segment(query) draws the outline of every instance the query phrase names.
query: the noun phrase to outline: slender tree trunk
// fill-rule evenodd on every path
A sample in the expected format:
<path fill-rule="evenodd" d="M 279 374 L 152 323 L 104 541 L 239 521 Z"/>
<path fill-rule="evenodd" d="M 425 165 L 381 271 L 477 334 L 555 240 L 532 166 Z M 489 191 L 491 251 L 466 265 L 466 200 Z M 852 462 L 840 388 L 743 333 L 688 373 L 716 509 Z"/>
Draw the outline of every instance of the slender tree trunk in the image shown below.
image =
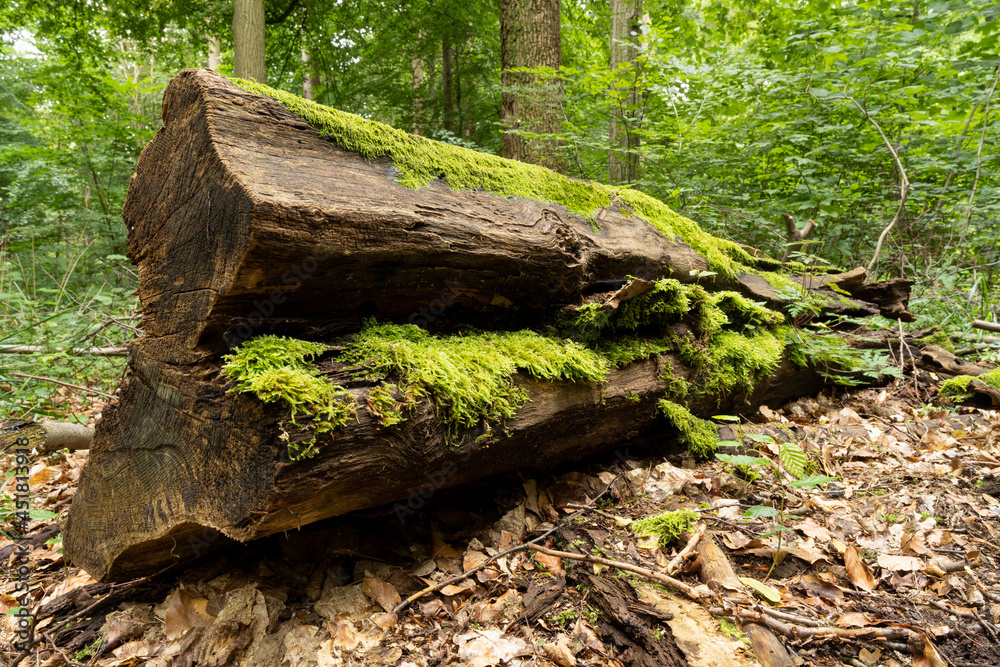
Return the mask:
<path fill-rule="evenodd" d="M 301 52 L 301 61 L 304 65 L 305 70 L 303 84 L 303 97 L 312 101 L 315 97 L 315 90 L 319 84 L 319 79 L 308 52 L 304 47 Z"/>
<path fill-rule="evenodd" d="M 214 71 L 219 71 L 222 62 L 221 49 L 221 44 L 218 37 L 207 35 L 206 37 L 208 44 L 208 54 L 207 67 Z"/>
<path fill-rule="evenodd" d="M 422 99 L 420 89 L 423 84 L 423 64 L 421 59 L 419 57 L 411 59 L 411 65 L 413 80 L 413 89 L 414 93 L 413 106 L 413 133 L 419 136 L 422 132 L 421 118 L 422 108 Z"/>
<path fill-rule="evenodd" d="M 452 49 L 449 36 L 445 33 L 442 38 L 442 81 L 443 109 L 444 117 L 443 122 L 445 129 L 450 132 L 454 132 L 454 107 L 452 90 L 453 86 Z"/>
<path fill-rule="evenodd" d="M 234 73 L 237 78 L 252 79 L 260 83 L 266 83 L 265 48 L 265 17 L 263 0 L 234 0 L 233 22 L 232 27 L 235 54 L 234 63 Z"/>
<path fill-rule="evenodd" d="M 538 134 L 551 134 L 560 131 L 559 116 L 560 90 L 556 81 L 541 79 L 530 74 L 509 71 L 515 68 L 549 67 L 556 70 L 561 64 L 560 9 L 559 0 L 499 0 L 501 43 L 501 82 L 503 89 L 501 104 L 501 118 L 504 129 L 503 142 L 503 157 L 542 165 L 563 172 L 565 167 L 552 142 L 516 134 L 518 130 Z M 528 91 L 530 87 L 542 89 L 538 91 Z"/>
<path fill-rule="evenodd" d="M 619 77 L 619 83 L 611 97 L 613 102 L 609 135 L 609 182 L 614 183 L 630 183 L 636 179 L 638 171 L 638 154 L 635 150 L 639 143 L 635 123 L 639 103 L 638 86 L 639 72 L 637 59 L 639 52 L 638 46 L 641 29 L 641 0 L 611 0 L 611 11 L 612 25 L 610 43 L 610 69 Z"/>

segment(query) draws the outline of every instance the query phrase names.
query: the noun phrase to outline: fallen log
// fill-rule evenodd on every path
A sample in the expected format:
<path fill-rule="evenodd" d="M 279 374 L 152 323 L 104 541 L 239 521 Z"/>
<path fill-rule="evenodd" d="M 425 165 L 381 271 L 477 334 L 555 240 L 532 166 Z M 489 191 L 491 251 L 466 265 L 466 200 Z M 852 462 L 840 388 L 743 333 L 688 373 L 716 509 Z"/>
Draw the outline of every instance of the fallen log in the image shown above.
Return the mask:
<path fill-rule="evenodd" d="M 776 262 L 752 256 L 635 191 L 575 181 L 541 169 L 430 142 L 254 84 L 235 85 L 207 70 L 184 70 L 164 94 L 164 125 L 141 155 L 123 210 L 130 258 L 138 267 L 143 336 L 128 343 L 129 365 L 116 402 L 104 408 L 65 528 L 65 556 L 101 581 L 141 576 L 234 538 L 244 542 L 349 511 L 388 504 L 404 522 L 438 490 L 520 467 L 541 468 L 615 447 L 631 438 L 676 430 L 691 448 L 706 454 L 717 439 L 714 427 L 693 417 L 775 404 L 816 391 L 828 380 L 790 351 L 782 303 L 791 280 L 766 273 Z"/>
<path fill-rule="evenodd" d="M 29 449 L 34 449 L 40 453 L 49 453 L 63 449 L 74 451 L 89 448 L 94 434 L 94 427 L 64 422 L 39 422 L 17 419 L 2 419 L 0 423 L 0 451 L 5 451 L 13 447 L 19 441 Z"/>

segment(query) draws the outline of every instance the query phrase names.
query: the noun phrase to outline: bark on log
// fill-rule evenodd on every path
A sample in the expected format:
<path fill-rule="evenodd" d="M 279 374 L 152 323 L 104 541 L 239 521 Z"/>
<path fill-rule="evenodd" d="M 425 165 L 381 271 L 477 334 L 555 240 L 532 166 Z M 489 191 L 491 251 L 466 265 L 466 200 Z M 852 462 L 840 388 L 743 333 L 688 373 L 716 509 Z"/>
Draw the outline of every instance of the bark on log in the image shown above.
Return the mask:
<path fill-rule="evenodd" d="M 94 427 L 62 422 L 38 422 L 16 419 L 2 419 L 0 423 L 0 452 L 14 447 L 19 440 L 24 441 L 27 448 L 36 450 L 40 453 L 49 453 L 63 449 L 74 451 L 89 448 L 94 435 Z"/>
<path fill-rule="evenodd" d="M 232 343 L 267 331 L 318 339 L 356 331 L 365 316 L 400 323 L 415 313 L 437 325 L 451 317 L 473 325 L 498 321 L 513 328 L 590 294 L 621 288 L 627 277 L 694 279 L 689 272 L 708 269 L 707 260 L 677 238 L 666 238 L 641 219 L 607 209 L 599 233 L 562 207 L 524 199 L 511 201 L 480 191 L 453 191 L 441 183 L 412 191 L 393 182 L 393 167 L 385 160 L 369 161 L 333 145 L 276 101 L 244 92 L 208 70 L 187 70 L 173 80 L 164 94 L 164 125 L 140 158 L 124 208 L 130 258 L 138 267 L 143 337 L 129 343 L 129 367 L 116 404 L 105 406 L 65 529 L 65 556 L 102 581 L 142 576 L 225 542 L 219 535 L 246 541 L 354 510 L 392 503 L 402 522 L 436 490 L 522 467 L 538 468 L 592 454 L 665 428 L 666 420 L 653 417 L 656 403 L 675 380 L 663 376 L 668 361 L 676 377 L 693 377 L 678 355 L 665 355 L 613 370 L 602 386 L 514 377 L 531 398 L 501 432 L 453 450 L 430 400 L 421 401 L 406 422 L 386 429 L 368 410 L 324 440 L 315 458 L 290 462 L 282 435 L 288 409 L 246 394 L 228 394 L 219 359 Z M 821 377 L 785 362 L 751 396 L 706 397 L 688 407 L 701 414 L 773 404 L 819 390 Z M 764 278 L 747 274 L 724 284 L 760 299 L 777 300 Z M 346 389 L 364 406 L 372 387 L 341 372 Z M 627 289 L 608 299 L 609 309 L 634 295 Z M 307 434 L 290 428 L 287 439 L 301 442 Z"/>

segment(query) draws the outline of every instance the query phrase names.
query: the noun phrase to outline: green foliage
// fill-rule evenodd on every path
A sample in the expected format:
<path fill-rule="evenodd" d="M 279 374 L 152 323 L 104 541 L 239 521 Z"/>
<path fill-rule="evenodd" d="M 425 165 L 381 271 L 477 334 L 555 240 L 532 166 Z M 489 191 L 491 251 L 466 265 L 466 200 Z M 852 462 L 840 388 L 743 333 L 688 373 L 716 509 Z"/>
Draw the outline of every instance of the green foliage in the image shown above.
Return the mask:
<path fill-rule="evenodd" d="M 300 443 L 289 442 L 288 449 L 289 458 L 294 461 L 314 456 L 317 452 L 315 444 L 319 435 L 333 431 L 357 417 L 357 402 L 343 387 L 328 383 L 307 361 L 325 352 L 327 348 L 321 344 L 265 334 L 246 342 L 233 353 L 223 357 L 222 375 L 233 381 L 232 392 L 252 393 L 265 403 L 279 402 L 289 409 L 291 425 L 299 426 L 295 416 L 301 413 L 307 415 L 312 436 Z"/>
<path fill-rule="evenodd" d="M 404 401 L 397 401 L 395 395 L 399 388 L 394 383 L 386 383 L 373 388 L 369 392 L 367 402 L 368 409 L 384 427 L 390 427 L 403 422 L 406 418 L 404 410 L 412 411 L 414 404 L 413 396 L 407 394 L 403 396 Z"/>
<path fill-rule="evenodd" d="M 606 378 L 609 365 L 602 356 L 574 342 L 544 337 L 531 331 L 492 332 L 445 337 L 434 336 L 414 325 L 381 325 L 369 321 L 341 356 L 343 362 L 365 366 L 370 377 L 381 379 L 390 376 L 398 378 L 400 387 L 416 396 L 429 396 L 434 402 L 439 416 L 448 427 L 451 438 L 457 438 L 460 430 L 502 423 L 511 418 L 527 399 L 527 392 L 511 380 L 518 370 L 540 379 L 585 382 L 601 382 Z"/>
<path fill-rule="evenodd" d="M 697 418 L 684 406 L 662 398 L 658 403 L 658 407 L 661 412 L 679 432 L 678 440 L 686 446 L 691 453 L 697 456 L 706 457 L 713 453 L 718 445 L 718 431 L 714 424 L 708 421 Z"/>
<path fill-rule="evenodd" d="M 656 516 L 648 517 L 635 521 L 631 525 L 632 530 L 638 535 L 650 535 L 658 537 L 660 547 L 665 547 L 675 542 L 696 523 L 700 520 L 700 514 L 690 509 L 684 508 L 679 510 L 665 512 Z"/>

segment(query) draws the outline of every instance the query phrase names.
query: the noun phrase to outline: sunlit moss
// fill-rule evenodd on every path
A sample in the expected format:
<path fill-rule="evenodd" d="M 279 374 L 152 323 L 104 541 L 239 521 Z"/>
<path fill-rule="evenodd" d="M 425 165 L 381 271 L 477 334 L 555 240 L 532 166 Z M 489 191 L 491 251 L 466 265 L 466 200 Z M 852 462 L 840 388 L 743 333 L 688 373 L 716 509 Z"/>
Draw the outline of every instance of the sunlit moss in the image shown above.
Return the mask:
<path fill-rule="evenodd" d="M 956 349 L 951 339 L 947 333 L 939 327 L 934 327 L 927 335 L 915 341 L 917 343 L 923 345 L 935 345 L 944 349 L 954 354 Z"/>
<path fill-rule="evenodd" d="M 671 240 L 677 239 L 687 244 L 707 258 L 713 271 L 734 278 L 743 268 L 741 264 L 754 265 L 756 260 L 734 242 L 718 238 L 706 232 L 695 222 L 678 214 L 661 202 L 635 190 L 566 177 L 542 167 L 477 152 L 458 146 L 436 142 L 251 81 L 231 79 L 233 83 L 248 92 L 269 97 L 280 102 L 331 141 L 368 159 L 388 156 L 399 172 L 396 181 L 404 187 L 418 188 L 442 177 L 452 189 L 481 189 L 501 197 L 522 197 L 561 205 L 571 212 L 593 222 L 599 210 L 620 205 L 625 213 L 638 216 Z"/>
<path fill-rule="evenodd" d="M 545 337 L 531 331 L 478 333 L 461 336 L 437 337 L 413 325 L 376 324 L 369 322 L 341 355 L 341 361 L 365 366 L 372 378 L 397 377 L 401 387 L 417 396 L 429 396 L 453 439 L 459 430 L 501 423 L 511 418 L 527 400 L 527 392 L 513 382 L 513 375 L 520 371 L 540 379 L 599 383 L 605 381 L 610 365 L 603 357 L 575 342 Z"/>
<path fill-rule="evenodd" d="M 679 404 L 662 398 L 658 403 L 658 408 L 677 430 L 679 434 L 678 440 L 687 447 L 689 451 L 697 456 L 707 457 L 715 451 L 719 441 L 717 429 L 712 423 L 694 416 L 687 408 Z"/>
<path fill-rule="evenodd" d="M 657 536 L 660 547 L 666 547 L 675 542 L 686 532 L 700 520 L 699 514 L 691 509 L 685 508 L 678 510 L 665 512 L 661 514 L 634 521 L 631 525 L 633 532 L 639 535 L 648 535 Z"/>
<path fill-rule="evenodd" d="M 937 394 L 951 398 L 954 402 L 962 402 L 971 398 L 973 393 L 968 386 L 971 381 L 974 380 L 981 382 L 994 388 L 1000 391 L 1000 367 L 978 376 L 961 375 L 950 379 L 942 383 Z"/>

